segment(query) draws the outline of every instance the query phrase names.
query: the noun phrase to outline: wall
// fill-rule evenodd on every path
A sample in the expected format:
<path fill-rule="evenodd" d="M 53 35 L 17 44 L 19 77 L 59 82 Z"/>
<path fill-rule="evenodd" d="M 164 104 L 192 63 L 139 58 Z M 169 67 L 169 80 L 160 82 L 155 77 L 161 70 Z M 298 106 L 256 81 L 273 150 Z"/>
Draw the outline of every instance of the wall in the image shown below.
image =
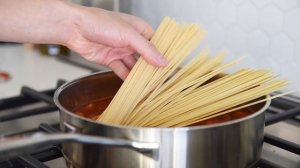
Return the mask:
<path fill-rule="evenodd" d="M 300 87 L 300 0 L 184 0 L 120 0 L 120 6 L 122 11 L 131 13 L 142 17 L 156 27 L 164 16 L 170 16 L 179 21 L 188 22 L 197 22 L 208 31 L 208 35 L 204 44 L 209 46 L 215 51 L 225 48 L 229 50 L 230 54 L 226 60 L 231 60 L 245 54 L 246 57 L 241 66 L 248 66 L 258 68 L 271 69 L 278 74 L 289 79 L 292 83 L 292 87 L 296 86 Z"/>

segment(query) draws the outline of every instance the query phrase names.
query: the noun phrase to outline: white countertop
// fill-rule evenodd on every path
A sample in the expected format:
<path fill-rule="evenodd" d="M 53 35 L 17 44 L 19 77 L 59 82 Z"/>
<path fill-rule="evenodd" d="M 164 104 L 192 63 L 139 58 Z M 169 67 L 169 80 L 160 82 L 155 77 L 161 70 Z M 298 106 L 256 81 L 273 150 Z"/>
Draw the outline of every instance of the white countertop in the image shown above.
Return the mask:
<path fill-rule="evenodd" d="M 0 71 L 5 71 L 9 73 L 11 77 L 10 81 L 0 82 L 0 98 L 10 97 L 11 96 L 18 95 L 22 86 L 26 85 L 31 87 L 37 90 L 42 90 L 54 88 L 58 79 L 71 80 L 85 75 L 91 73 L 89 70 L 85 69 L 75 66 L 71 65 L 59 60 L 52 56 L 45 56 L 41 54 L 35 50 L 29 47 L 22 45 L 0 45 Z"/>

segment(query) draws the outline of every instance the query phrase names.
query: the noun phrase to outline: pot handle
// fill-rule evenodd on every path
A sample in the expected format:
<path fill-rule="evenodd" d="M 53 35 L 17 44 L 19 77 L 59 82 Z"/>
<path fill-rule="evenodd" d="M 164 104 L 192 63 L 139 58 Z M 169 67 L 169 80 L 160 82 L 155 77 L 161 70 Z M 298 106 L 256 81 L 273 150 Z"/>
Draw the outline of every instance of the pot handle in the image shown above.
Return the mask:
<path fill-rule="evenodd" d="M 77 134 L 75 133 L 70 133 L 62 134 L 64 133 L 50 134 L 36 133 L 30 136 L 19 138 L 3 138 L 0 142 L 0 153 L 1 157 L 4 156 L 7 158 L 18 155 L 26 153 L 31 153 L 43 147 L 48 144 L 68 142 L 76 142 L 90 144 L 104 145 L 108 146 L 117 147 L 128 148 L 150 157 L 156 160 L 158 156 L 159 143 L 142 142 L 126 140 L 109 138 L 97 136 Z"/>

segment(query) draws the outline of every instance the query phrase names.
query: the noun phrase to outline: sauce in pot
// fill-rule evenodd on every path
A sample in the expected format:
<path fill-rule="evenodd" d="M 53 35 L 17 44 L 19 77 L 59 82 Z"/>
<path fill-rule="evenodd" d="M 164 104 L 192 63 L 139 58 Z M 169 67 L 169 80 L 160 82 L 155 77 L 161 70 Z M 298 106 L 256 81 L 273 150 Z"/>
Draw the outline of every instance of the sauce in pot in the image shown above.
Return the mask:
<path fill-rule="evenodd" d="M 102 98 L 93 102 L 87 104 L 79 107 L 74 110 L 74 113 L 81 116 L 95 120 L 99 117 L 102 112 L 104 111 L 111 101 L 113 97 L 106 97 Z"/>
<path fill-rule="evenodd" d="M 100 99 L 82 106 L 75 109 L 74 112 L 75 114 L 88 118 L 95 120 L 96 120 L 109 104 L 113 97 L 105 97 Z M 263 102 L 262 104 L 257 105 L 246 108 L 236 111 L 226 114 L 216 117 L 206 120 L 202 121 L 192 125 L 191 126 L 203 125 L 207 125 L 224 122 L 241 118 L 245 117 L 254 113 L 258 111 L 263 106 Z"/>

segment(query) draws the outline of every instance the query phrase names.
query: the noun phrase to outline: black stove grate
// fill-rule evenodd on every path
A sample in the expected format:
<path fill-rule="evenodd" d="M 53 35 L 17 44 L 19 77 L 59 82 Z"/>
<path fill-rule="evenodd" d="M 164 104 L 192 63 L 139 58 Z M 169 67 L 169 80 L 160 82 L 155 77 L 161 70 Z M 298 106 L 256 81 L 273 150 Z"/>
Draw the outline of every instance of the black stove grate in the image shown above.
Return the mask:
<path fill-rule="evenodd" d="M 21 95 L 19 96 L 4 99 L 0 100 L 0 114 L 2 109 L 3 110 L 16 107 L 38 102 L 44 102 L 48 103 L 45 106 L 16 113 L 12 113 L 0 116 L 0 122 L 9 121 L 21 118 L 39 114 L 44 113 L 56 112 L 58 108 L 54 105 L 53 98 L 53 94 L 57 88 L 43 91 L 40 92 L 35 90 L 28 87 L 23 87 L 21 90 Z M 62 157 L 61 148 L 60 144 L 52 144 L 47 147 L 33 153 L 16 157 L 5 161 L 0 162 L 0 168 L 17 168 L 21 167 L 32 168 L 47 168 L 48 166 L 43 163 L 54 159 Z M 271 102 L 273 107 L 277 107 L 282 109 L 286 109 L 284 113 L 276 112 L 276 110 L 268 109 L 269 112 L 274 113 L 270 116 L 266 117 L 266 126 L 268 126 L 284 120 L 291 119 L 297 122 L 300 122 L 296 117 L 300 115 L 300 103 L 292 101 L 288 101 L 284 99 L 279 98 Z M 265 142 L 296 154 L 300 156 L 300 144 L 296 144 L 280 138 L 269 134 L 265 134 L 264 141 Z M 46 133 L 56 133 L 60 132 L 57 125 L 51 126 L 42 122 L 37 130 L 42 131 Z M 273 163 L 267 160 L 261 159 L 255 167 L 258 168 L 281 168 L 280 166 Z M 57 83 L 57 87 L 58 87 L 66 81 L 60 80 Z"/>

